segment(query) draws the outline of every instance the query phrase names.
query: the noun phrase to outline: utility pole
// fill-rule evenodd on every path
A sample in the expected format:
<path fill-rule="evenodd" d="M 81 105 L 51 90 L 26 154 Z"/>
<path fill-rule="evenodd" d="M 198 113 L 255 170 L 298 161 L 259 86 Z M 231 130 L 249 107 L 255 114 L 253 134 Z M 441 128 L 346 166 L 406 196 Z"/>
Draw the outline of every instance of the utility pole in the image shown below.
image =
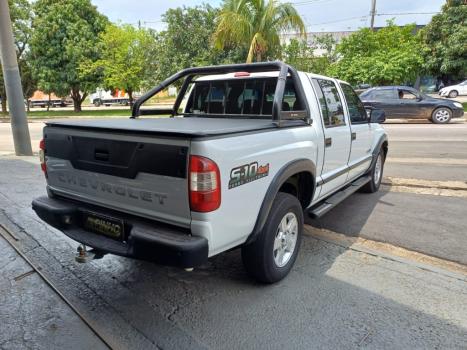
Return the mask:
<path fill-rule="evenodd" d="M 16 54 L 9 9 L 8 4 L 8 0 L 0 0 L 0 54 L 8 104 L 11 121 L 11 125 L 16 156 L 28 156 L 32 155 L 31 143 L 26 114 L 24 100 Z"/>
<path fill-rule="evenodd" d="M 371 30 L 374 30 L 374 20 L 376 12 L 376 0 L 372 0 L 371 5 L 371 10 L 370 14 L 371 18 L 371 22 L 370 26 Z"/>

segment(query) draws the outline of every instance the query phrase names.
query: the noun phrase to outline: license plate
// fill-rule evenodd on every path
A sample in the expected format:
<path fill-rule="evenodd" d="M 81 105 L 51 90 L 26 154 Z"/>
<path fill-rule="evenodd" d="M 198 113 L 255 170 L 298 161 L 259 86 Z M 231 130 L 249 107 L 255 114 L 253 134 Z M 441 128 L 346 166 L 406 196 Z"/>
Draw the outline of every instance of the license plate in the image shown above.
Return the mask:
<path fill-rule="evenodd" d="M 123 220 L 118 219 L 111 217 L 93 213 L 87 212 L 83 212 L 83 227 L 87 230 L 95 233 L 100 234 L 119 240 L 123 240 L 124 236 L 124 224 Z"/>

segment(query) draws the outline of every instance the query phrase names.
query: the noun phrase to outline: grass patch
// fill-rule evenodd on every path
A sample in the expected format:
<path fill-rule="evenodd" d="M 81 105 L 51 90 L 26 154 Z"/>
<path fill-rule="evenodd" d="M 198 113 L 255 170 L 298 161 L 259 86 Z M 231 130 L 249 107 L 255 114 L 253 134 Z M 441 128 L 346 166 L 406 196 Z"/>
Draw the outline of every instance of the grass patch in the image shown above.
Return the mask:
<path fill-rule="evenodd" d="M 69 118 L 92 117 L 96 118 L 113 117 L 131 117 L 131 109 L 103 109 L 105 108 L 97 110 L 84 110 L 78 113 L 68 110 L 32 111 L 27 113 L 28 119 L 42 119 L 65 118 Z"/>
<path fill-rule="evenodd" d="M 464 112 L 467 112 L 467 102 L 462 103 L 463 106 Z"/>

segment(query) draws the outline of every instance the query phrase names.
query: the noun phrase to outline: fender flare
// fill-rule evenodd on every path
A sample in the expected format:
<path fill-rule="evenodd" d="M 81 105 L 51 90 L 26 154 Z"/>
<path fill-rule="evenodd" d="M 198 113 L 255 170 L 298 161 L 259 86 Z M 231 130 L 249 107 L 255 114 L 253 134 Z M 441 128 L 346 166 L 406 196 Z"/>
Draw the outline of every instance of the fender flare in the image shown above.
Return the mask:
<path fill-rule="evenodd" d="M 382 147 L 385 142 L 388 143 L 388 138 L 386 134 L 385 134 L 381 136 L 372 152 L 372 160 L 369 168 L 367 173 L 369 173 L 373 167 L 374 165 L 375 162 L 376 164 L 377 157 Z M 385 154 L 385 158 L 387 155 L 387 151 Z"/>
<path fill-rule="evenodd" d="M 266 222 L 274 200 L 281 187 L 287 179 L 296 174 L 302 172 L 310 172 L 313 178 L 312 199 L 316 188 L 316 166 L 310 159 L 299 159 L 290 162 L 283 166 L 276 174 L 272 180 L 265 195 L 252 232 L 248 237 L 244 244 L 249 244 L 254 241 L 262 230 Z"/>

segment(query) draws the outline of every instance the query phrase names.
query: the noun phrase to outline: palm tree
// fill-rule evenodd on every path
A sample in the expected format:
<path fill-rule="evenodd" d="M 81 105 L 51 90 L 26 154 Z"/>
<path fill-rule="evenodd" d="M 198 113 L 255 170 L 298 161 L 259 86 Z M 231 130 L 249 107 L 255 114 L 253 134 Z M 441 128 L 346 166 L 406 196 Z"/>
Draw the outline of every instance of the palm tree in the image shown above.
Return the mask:
<path fill-rule="evenodd" d="M 218 17 L 218 25 L 214 37 L 214 43 L 217 49 L 222 49 L 230 45 L 240 45 L 249 47 L 248 56 L 246 62 L 250 64 L 255 56 L 257 62 L 261 61 L 263 56 L 268 50 L 280 47 L 280 33 L 289 30 L 294 30 L 299 32 L 300 36 L 306 37 L 305 26 L 303 21 L 295 8 L 289 3 L 281 3 L 277 0 L 225 0 L 223 7 Z"/>

